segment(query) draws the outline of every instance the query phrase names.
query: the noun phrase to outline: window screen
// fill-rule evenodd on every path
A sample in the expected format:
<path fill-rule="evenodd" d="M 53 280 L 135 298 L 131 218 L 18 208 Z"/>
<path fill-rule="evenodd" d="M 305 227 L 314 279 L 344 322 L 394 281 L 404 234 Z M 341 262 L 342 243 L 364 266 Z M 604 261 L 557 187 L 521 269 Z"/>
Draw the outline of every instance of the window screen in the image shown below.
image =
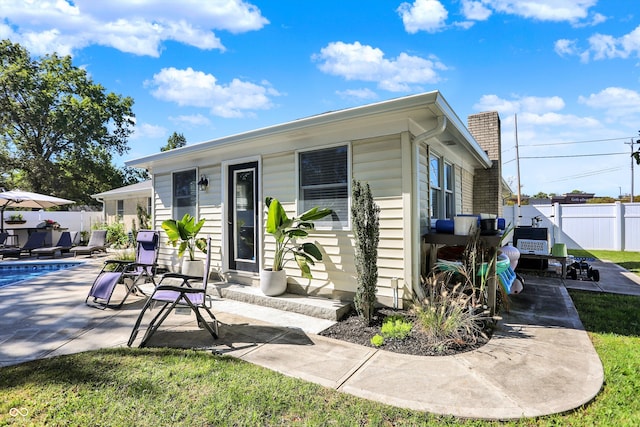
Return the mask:
<path fill-rule="evenodd" d="M 349 221 L 349 210 L 348 206 L 349 194 L 348 159 L 348 145 L 334 147 L 299 153 L 299 180 L 300 186 L 299 193 L 299 214 L 314 207 L 329 208 L 334 211 L 333 216 L 317 222 L 318 225 L 334 225 L 347 228 Z"/>
<path fill-rule="evenodd" d="M 196 218 L 196 206 L 197 202 L 196 183 L 196 169 L 191 170 L 173 173 L 173 202 L 175 219 L 180 219 L 187 213 L 188 213 Z"/>

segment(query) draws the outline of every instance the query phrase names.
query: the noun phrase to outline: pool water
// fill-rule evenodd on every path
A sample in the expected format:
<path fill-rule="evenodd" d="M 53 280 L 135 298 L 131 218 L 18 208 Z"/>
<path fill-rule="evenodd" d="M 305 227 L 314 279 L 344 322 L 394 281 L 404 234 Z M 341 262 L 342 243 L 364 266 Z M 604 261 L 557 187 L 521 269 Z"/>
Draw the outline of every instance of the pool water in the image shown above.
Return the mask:
<path fill-rule="evenodd" d="M 0 264 L 0 288 L 26 280 L 34 278 L 52 272 L 70 268 L 82 263 L 78 261 L 60 261 L 38 262 L 24 261 L 26 262 L 12 262 Z"/>

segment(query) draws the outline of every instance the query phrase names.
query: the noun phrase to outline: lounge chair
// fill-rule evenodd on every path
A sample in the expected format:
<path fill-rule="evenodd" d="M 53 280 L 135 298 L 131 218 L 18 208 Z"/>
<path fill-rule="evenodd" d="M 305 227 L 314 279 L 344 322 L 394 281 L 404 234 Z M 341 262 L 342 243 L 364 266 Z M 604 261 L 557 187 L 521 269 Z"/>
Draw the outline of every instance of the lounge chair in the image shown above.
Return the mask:
<path fill-rule="evenodd" d="M 136 338 L 146 312 L 155 304 L 160 304 L 161 308 L 150 322 L 140 343 L 140 347 L 144 347 L 148 341 L 175 307 L 189 307 L 195 314 L 199 326 L 205 329 L 210 333 L 214 340 L 218 338 L 218 322 L 207 305 L 211 301 L 207 293 L 207 286 L 209 279 L 211 259 L 211 237 L 207 238 L 207 252 L 203 277 L 186 275 L 175 273 L 168 273 L 164 275 L 147 300 L 141 311 L 135 324 L 128 342 L 128 346 L 132 345 Z M 203 316 L 199 309 L 204 310 L 213 321 L 213 325 L 209 324 Z M 202 281 L 202 286 L 193 286 L 192 282 Z M 180 281 L 180 284 L 172 284 L 167 282 Z"/>
<path fill-rule="evenodd" d="M 159 246 L 159 232 L 151 230 L 141 230 L 137 233 L 136 262 L 124 260 L 106 260 L 101 271 L 96 278 L 85 301 L 89 305 L 104 309 L 108 307 L 120 308 L 131 293 L 139 291 L 145 293 L 138 285 L 150 280 L 155 287 L 155 281 L 154 277 L 156 272 Z M 114 305 L 109 304 L 115 288 L 119 284 L 123 284 L 126 288 L 126 294 L 120 302 Z"/>
<path fill-rule="evenodd" d="M 39 248 L 44 247 L 47 233 L 43 232 L 33 232 L 29 237 L 27 241 L 24 246 L 20 247 L 16 247 L 0 248 L 0 256 L 5 257 L 13 257 L 20 258 L 25 251 L 30 256 L 32 251 Z"/>
<path fill-rule="evenodd" d="M 31 251 L 33 256 L 35 254 L 38 259 L 42 256 L 50 256 L 55 257 L 58 252 L 62 255 L 64 253 L 68 253 L 73 246 L 73 239 L 71 233 L 67 231 L 62 232 L 58 241 L 56 245 L 51 247 L 44 247 L 35 249 Z"/>
<path fill-rule="evenodd" d="M 71 249 L 75 257 L 79 254 L 87 254 L 91 256 L 95 253 L 100 252 L 106 252 L 106 238 L 107 230 L 94 230 L 91 234 L 89 241 L 86 246 L 76 246 Z"/>

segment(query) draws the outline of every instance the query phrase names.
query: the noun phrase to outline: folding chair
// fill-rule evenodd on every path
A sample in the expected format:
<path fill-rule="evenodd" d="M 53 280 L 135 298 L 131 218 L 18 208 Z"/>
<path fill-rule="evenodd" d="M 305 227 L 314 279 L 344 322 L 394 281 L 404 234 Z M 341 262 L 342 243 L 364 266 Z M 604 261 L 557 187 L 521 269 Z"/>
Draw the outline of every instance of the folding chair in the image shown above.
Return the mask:
<path fill-rule="evenodd" d="M 106 260 L 101 270 L 95 280 L 85 301 L 89 305 L 104 309 L 108 307 L 120 308 L 130 294 L 139 290 L 143 293 L 138 284 L 141 280 L 151 281 L 155 287 L 155 276 L 159 246 L 159 232 L 152 230 L 140 230 L 137 235 L 136 262 L 114 259 Z M 117 305 L 110 305 L 110 301 L 116 286 L 121 283 L 125 285 L 127 290 L 123 299 Z"/>
<path fill-rule="evenodd" d="M 159 311 L 150 322 L 139 346 L 143 348 L 171 312 L 178 306 L 190 308 L 194 313 L 198 322 L 198 326 L 207 330 L 214 339 L 218 339 L 218 321 L 207 305 L 211 301 L 207 293 L 207 286 L 209 279 L 211 259 L 211 237 L 208 237 L 205 265 L 203 277 L 186 275 L 175 273 L 168 273 L 163 276 L 143 307 L 134 326 L 128 342 L 128 346 L 132 345 L 136 338 L 146 311 L 156 304 L 161 306 Z M 213 321 L 213 326 L 208 323 L 199 310 L 204 309 Z M 202 286 L 194 287 L 191 282 L 202 280 Z M 169 281 L 178 279 L 181 284 L 173 284 L 165 283 L 165 280 Z"/>

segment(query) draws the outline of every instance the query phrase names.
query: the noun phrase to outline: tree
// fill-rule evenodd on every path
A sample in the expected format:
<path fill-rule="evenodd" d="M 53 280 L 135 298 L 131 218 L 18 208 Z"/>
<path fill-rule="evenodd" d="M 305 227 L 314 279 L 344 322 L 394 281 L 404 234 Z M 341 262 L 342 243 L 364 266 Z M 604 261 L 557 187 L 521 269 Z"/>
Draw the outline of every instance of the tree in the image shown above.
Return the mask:
<path fill-rule="evenodd" d="M 377 251 L 379 239 L 379 218 L 380 208 L 374 203 L 369 184 L 363 185 L 358 181 L 353 181 L 351 213 L 355 243 L 355 264 L 357 276 L 357 288 L 354 300 L 354 305 L 358 314 L 369 324 L 374 314 L 378 275 L 377 258 Z"/>
<path fill-rule="evenodd" d="M 538 199 L 545 199 L 550 198 L 548 194 L 543 192 L 539 192 L 533 196 L 533 198 Z"/>
<path fill-rule="evenodd" d="M 174 131 L 172 135 L 169 137 L 166 145 L 160 148 L 161 152 L 167 151 L 185 146 L 187 143 L 186 139 L 182 133 L 179 134 Z"/>
<path fill-rule="evenodd" d="M 71 56 L 59 57 L 56 53 L 33 59 L 24 47 L 3 39 L 0 43 L 0 142 L 0 156 L 3 156 L 5 174 L 2 178 L 6 185 L 71 199 L 79 203 L 96 204 L 89 195 L 123 185 L 128 173 L 114 166 L 111 159 L 114 154 L 122 155 L 129 150 L 127 142 L 134 125 L 132 107 L 134 100 L 108 91 L 101 85 L 93 82 L 84 69 L 73 66 Z"/>

